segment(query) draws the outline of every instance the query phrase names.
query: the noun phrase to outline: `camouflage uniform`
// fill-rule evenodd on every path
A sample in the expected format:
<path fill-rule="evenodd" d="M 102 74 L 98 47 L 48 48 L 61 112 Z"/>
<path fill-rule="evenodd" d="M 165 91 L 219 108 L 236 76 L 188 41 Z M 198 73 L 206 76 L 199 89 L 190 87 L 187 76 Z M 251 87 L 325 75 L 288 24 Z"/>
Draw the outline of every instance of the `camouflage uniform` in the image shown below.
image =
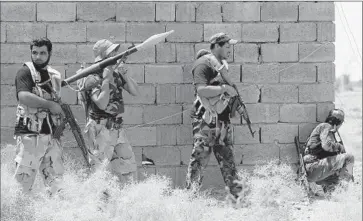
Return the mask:
<path fill-rule="evenodd" d="M 17 117 L 15 129 L 15 137 L 17 142 L 16 149 L 16 156 L 15 160 L 17 167 L 15 173 L 15 177 L 22 187 L 25 193 L 31 191 L 38 169 L 46 187 L 51 187 L 51 193 L 57 192 L 60 188 L 62 177 L 64 171 L 62 155 L 62 147 L 60 141 L 52 138 L 52 131 L 60 122 L 60 116 L 49 114 L 47 110 L 39 108 L 31 108 L 19 103 L 17 109 Z M 60 93 L 60 88 L 55 87 L 60 85 L 60 73 L 49 66 L 40 73 L 34 66 L 32 62 L 27 62 L 19 71 L 16 78 L 16 83 L 17 93 L 21 91 L 29 91 L 47 100 L 53 100 L 51 93 L 42 86 L 35 83 L 45 82 L 46 78 L 50 78 L 53 89 Z M 32 85 L 34 87 L 26 89 Z"/>
<path fill-rule="evenodd" d="M 307 173 L 307 178 L 309 182 L 315 182 L 319 185 L 323 186 L 324 190 L 332 190 L 338 184 L 340 179 L 345 178 L 352 178 L 352 173 L 354 161 L 354 156 L 351 154 L 345 153 L 344 146 L 338 142 L 335 136 L 336 131 L 330 123 L 321 123 L 313 130 L 307 142 L 306 150 L 306 154 L 304 157 Z M 322 146 L 323 146 L 330 151 L 325 151 Z"/>
<path fill-rule="evenodd" d="M 194 103 L 194 109 L 191 114 L 192 118 L 193 134 L 193 139 L 194 143 L 191 157 L 187 173 L 186 184 L 188 190 L 194 185 L 200 186 L 202 183 L 204 169 L 206 168 L 212 151 L 213 151 L 220 167 L 225 184 L 229 187 L 230 193 L 237 197 L 239 192 L 241 191 L 241 187 L 233 181 L 238 180 L 236 166 L 234 160 L 232 130 L 230 122 L 231 104 L 235 99 L 223 95 L 216 97 L 215 102 L 209 102 L 214 99 L 206 99 L 201 97 L 196 93 L 197 98 Z M 220 76 L 216 68 L 217 65 L 213 63 L 216 59 L 210 53 L 201 51 L 197 55 L 197 59 L 192 69 L 194 85 L 222 85 Z M 222 104 L 227 104 L 226 107 Z"/>
<path fill-rule="evenodd" d="M 85 130 L 90 144 L 89 146 L 91 154 L 89 154 L 89 161 L 92 166 L 97 167 L 106 161 L 108 167 L 114 174 L 118 176 L 120 180 L 136 178 L 136 173 L 137 167 L 134 153 L 130 144 L 126 136 L 125 130 L 122 127 L 123 120 L 121 116 L 124 112 L 124 106 L 122 93 L 122 89 L 125 85 L 125 82 L 120 74 L 114 71 L 113 76 L 113 82 L 110 82 L 110 97 L 109 102 L 105 110 L 99 109 L 95 103 L 91 100 L 91 96 L 101 90 L 100 80 L 101 80 L 102 73 L 96 73 L 87 77 L 85 80 L 84 86 L 91 89 L 86 92 L 86 95 L 90 102 L 90 107 L 88 111 L 89 118 Z M 95 51 L 101 46 L 108 46 L 105 48 L 111 48 L 108 53 L 118 47 L 106 40 L 100 40 L 94 47 Z M 100 60 L 104 55 L 96 58 L 96 62 Z"/>

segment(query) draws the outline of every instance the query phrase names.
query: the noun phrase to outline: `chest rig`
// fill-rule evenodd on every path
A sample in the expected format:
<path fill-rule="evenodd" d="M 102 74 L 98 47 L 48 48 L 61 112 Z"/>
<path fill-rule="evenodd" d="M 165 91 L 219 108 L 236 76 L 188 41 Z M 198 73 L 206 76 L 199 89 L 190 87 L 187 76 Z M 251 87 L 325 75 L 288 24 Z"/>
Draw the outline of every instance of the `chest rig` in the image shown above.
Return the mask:
<path fill-rule="evenodd" d="M 50 114 L 48 109 L 40 108 L 35 108 L 29 107 L 19 102 L 17 106 L 16 117 L 16 127 L 21 128 L 27 133 L 35 134 L 39 134 L 41 130 L 44 120 L 48 123 L 50 130 L 51 135 L 52 133 L 52 127 L 50 122 L 50 118 L 55 125 L 60 125 L 60 120 L 59 116 L 55 116 Z M 33 82 L 36 83 L 32 90 L 32 93 L 38 96 L 47 100 L 53 100 L 54 98 L 52 94 L 40 87 L 50 82 L 51 82 L 53 88 L 60 97 L 61 81 L 61 75 L 58 71 L 54 69 L 47 65 L 47 70 L 50 78 L 46 82 L 40 83 L 41 79 L 40 73 L 36 70 L 32 62 L 26 62 L 25 64 L 30 70 Z M 15 134 L 15 138 L 16 136 L 19 134 Z"/>

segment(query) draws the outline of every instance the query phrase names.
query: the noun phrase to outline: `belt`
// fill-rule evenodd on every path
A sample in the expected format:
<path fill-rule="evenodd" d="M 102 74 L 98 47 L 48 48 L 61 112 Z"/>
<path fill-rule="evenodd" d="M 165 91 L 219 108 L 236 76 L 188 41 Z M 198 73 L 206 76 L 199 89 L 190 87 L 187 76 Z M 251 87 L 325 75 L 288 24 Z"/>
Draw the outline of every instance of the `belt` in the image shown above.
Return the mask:
<path fill-rule="evenodd" d="M 117 130 L 121 128 L 122 126 L 123 121 L 122 117 L 116 118 L 100 118 L 96 119 L 92 117 L 89 117 L 93 120 L 98 124 L 105 125 L 106 128 L 109 129 L 115 129 Z"/>

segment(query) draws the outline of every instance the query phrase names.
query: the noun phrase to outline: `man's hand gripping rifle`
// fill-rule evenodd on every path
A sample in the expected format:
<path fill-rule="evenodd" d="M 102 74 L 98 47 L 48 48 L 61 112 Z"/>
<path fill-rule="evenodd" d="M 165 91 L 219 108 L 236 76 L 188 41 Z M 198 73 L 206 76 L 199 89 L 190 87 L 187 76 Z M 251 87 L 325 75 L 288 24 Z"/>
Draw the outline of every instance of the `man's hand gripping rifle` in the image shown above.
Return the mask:
<path fill-rule="evenodd" d="M 237 94 L 237 96 L 238 102 L 241 107 L 242 112 L 242 116 L 245 120 L 246 121 L 250 132 L 253 138 L 256 131 L 252 131 L 251 124 L 251 122 L 245 105 L 242 99 L 236 86 L 227 75 L 227 73 L 228 65 L 226 61 L 224 61 L 222 66 L 218 68 L 220 74 L 223 79 L 226 83 L 234 88 Z"/>

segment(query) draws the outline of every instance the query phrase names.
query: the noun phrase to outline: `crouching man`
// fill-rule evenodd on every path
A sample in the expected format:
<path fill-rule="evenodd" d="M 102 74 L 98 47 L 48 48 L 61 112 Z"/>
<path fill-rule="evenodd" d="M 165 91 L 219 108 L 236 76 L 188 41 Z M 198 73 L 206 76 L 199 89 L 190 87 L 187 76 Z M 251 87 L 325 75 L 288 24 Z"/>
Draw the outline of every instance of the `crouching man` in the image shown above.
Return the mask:
<path fill-rule="evenodd" d="M 352 154 L 346 153 L 345 148 L 342 141 L 337 142 L 336 135 L 338 134 L 338 130 L 344 122 L 344 111 L 337 109 L 329 111 L 329 114 L 324 123 L 319 124 L 312 132 L 307 141 L 305 152 L 304 160 L 307 172 L 307 178 L 309 182 L 314 182 L 323 187 L 324 192 L 329 193 L 333 191 L 341 179 L 353 180 L 353 173 L 354 157 Z"/>

